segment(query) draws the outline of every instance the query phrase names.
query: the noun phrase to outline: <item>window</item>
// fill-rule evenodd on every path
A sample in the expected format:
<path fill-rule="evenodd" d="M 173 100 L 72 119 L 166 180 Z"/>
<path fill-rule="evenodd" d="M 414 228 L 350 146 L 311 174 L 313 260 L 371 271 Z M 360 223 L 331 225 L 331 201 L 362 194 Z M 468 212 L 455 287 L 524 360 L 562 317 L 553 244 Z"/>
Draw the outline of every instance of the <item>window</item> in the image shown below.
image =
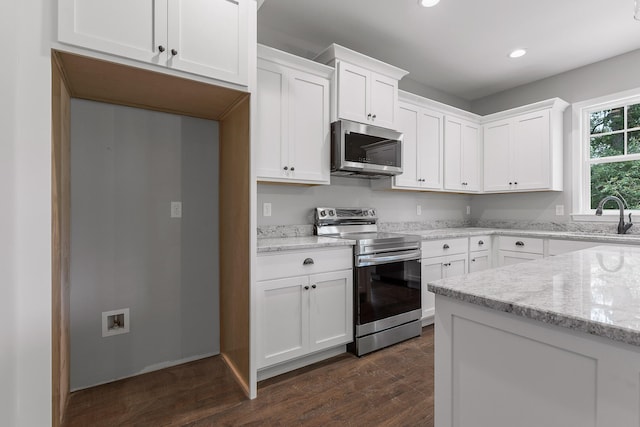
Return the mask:
<path fill-rule="evenodd" d="M 574 212 L 589 215 L 591 220 L 596 220 L 592 216 L 600 201 L 606 196 L 614 195 L 624 200 L 626 209 L 640 211 L 640 95 L 623 99 L 619 98 L 614 101 L 591 103 L 587 102 L 574 106 L 574 111 L 579 112 L 581 128 L 579 146 L 581 165 L 576 165 L 581 174 L 573 190 L 578 196 L 574 201 Z M 605 211 L 620 213 L 616 203 L 612 201 L 605 204 Z"/>

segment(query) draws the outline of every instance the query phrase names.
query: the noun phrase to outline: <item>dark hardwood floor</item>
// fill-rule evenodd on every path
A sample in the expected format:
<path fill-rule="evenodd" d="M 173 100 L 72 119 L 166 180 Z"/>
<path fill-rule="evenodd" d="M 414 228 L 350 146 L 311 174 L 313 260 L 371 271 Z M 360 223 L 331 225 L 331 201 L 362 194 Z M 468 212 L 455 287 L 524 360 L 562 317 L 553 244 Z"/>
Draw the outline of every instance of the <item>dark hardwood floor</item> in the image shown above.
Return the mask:
<path fill-rule="evenodd" d="M 433 327 L 425 327 L 421 336 L 360 358 L 347 354 L 259 383 L 257 400 L 248 400 L 230 375 L 222 360 L 217 356 L 72 393 L 64 426 L 237 426 L 242 425 L 289 426 L 293 425 L 316 426 L 348 425 L 357 426 L 433 426 Z"/>

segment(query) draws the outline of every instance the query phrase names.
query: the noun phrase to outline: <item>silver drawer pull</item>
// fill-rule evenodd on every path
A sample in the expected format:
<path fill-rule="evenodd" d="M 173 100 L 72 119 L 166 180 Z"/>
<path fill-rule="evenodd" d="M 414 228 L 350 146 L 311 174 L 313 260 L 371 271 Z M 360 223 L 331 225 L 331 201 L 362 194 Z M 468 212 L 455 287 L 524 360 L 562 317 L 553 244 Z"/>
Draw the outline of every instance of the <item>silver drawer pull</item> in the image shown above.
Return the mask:
<path fill-rule="evenodd" d="M 303 261 L 303 265 L 310 265 L 314 264 L 314 260 L 311 258 L 307 258 Z"/>
<path fill-rule="evenodd" d="M 479 240 L 478 242 L 478 246 L 479 244 L 480 246 L 484 245 L 484 244 L 483 240 Z"/>
<path fill-rule="evenodd" d="M 518 241 L 514 244 L 517 246 L 522 247 L 525 245 L 524 242 L 520 241 Z"/>
<path fill-rule="evenodd" d="M 443 247 L 443 249 L 448 249 L 451 247 L 447 244 L 444 244 Z"/>

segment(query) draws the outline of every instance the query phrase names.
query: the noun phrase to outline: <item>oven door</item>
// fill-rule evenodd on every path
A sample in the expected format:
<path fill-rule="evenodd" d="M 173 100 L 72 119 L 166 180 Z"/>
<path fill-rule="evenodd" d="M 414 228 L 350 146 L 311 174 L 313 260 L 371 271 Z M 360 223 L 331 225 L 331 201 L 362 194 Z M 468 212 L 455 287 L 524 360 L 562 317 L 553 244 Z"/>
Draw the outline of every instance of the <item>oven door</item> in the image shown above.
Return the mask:
<path fill-rule="evenodd" d="M 404 252 L 400 254 L 380 254 L 356 257 L 355 273 L 355 310 L 356 336 L 362 336 L 421 318 L 421 275 L 420 250 Z"/>

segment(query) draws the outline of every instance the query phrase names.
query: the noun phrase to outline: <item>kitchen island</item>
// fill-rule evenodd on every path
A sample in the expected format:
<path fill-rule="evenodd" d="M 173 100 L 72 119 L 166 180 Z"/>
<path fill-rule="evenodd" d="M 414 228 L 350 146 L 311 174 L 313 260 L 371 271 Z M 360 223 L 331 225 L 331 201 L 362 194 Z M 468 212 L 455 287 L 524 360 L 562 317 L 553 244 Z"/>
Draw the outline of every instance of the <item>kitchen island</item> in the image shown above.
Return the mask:
<path fill-rule="evenodd" d="M 513 265 L 429 283 L 428 289 L 436 294 L 435 427 L 528 426 L 640 426 L 640 248 L 631 246 L 599 246 L 550 258 Z"/>

